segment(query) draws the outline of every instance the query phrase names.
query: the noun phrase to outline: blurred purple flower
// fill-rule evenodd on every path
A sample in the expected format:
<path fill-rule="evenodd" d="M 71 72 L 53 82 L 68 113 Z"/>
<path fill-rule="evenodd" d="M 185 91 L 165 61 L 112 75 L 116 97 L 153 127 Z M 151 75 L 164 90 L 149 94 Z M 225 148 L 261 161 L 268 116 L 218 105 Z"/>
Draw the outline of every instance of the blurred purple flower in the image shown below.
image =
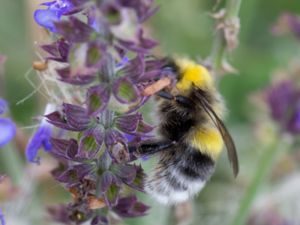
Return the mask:
<path fill-rule="evenodd" d="M 287 14 L 288 23 L 289 27 L 294 35 L 299 39 L 300 39 L 300 21 L 299 17 L 296 16 L 291 14 Z"/>
<path fill-rule="evenodd" d="M 46 119 L 43 119 L 38 129 L 31 138 L 28 143 L 25 151 L 27 160 L 30 162 L 35 163 L 39 163 L 39 157 L 37 157 L 38 151 L 40 148 L 44 148 L 44 150 L 49 151 L 53 148 L 50 142 L 51 135 L 52 125 L 47 122 Z M 46 114 L 53 111 L 53 109 L 54 109 L 52 104 L 48 104 L 46 108 L 45 113 Z"/>
<path fill-rule="evenodd" d="M 292 133 L 300 133 L 300 88 L 296 87 L 294 83 L 286 80 L 276 84 L 271 87 L 267 90 L 266 100 L 269 107 L 272 118 L 280 124 L 281 128 L 285 131 Z"/>
<path fill-rule="evenodd" d="M 5 113 L 5 112 L 7 108 L 7 104 L 5 100 L 0 98 L 0 115 L 4 113 Z"/>
<path fill-rule="evenodd" d="M 0 147 L 2 147 L 12 140 L 16 133 L 16 127 L 15 125 L 10 119 L 6 118 L 0 118 Z M 5 112 L 7 108 L 7 104 L 6 101 L 0 98 L 0 115 L 4 113 Z"/>
<path fill-rule="evenodd" d="M 16 133 L 16 127 L 15 125 L 10 119 L 6 118 L 0 118 L 0 148 L 2 147 L 12 140 Z"/>
<path fill-rule="evenodd" d="M 27 146 L 26 151 L 26 157 L 29 162 L 38 163 L 39 163 L 39 158 L 37 157 L 38 151 L 39 149 L 43 147 L 46 151 L 50 151 L 52 148 L 50 141 L 51 133 L 51 125 L 47 123 L 42 123 L 38 129 L 30 140 Z"/>
<path fill-rule="evenodd" d="M 272 32 L 276 35 L 280 35 L 285 34 L 290 31 L 291 32 L 295 35 L 296 38 L 300 39 L 300 18 L 292 13 L 286 12 L 279 16 L 278 20 L 275 24 L 272 29 Z"/>
<path fill-rule="evenodd" d="M 48 29 L 53 32 L 56 32 L 56 28 L 54 24 L 54 22 L 55 22 L 59 21 L 62 16 L 67 14 L 74 10 L 74 6 L 70 0 L 54 0 L 56 1 L 42 3 L 41 5 L 47 6 L 47 9 L 39 9 L 34 12 L 34 18 L 35 20 L 39 25 L 44 27 Z"/>
<path fill-rule="evenodd" d="M 6 224 L 3 213 L 2 212 L 1 207 L 0 210 L 0 225 L 5 225 Z"/>

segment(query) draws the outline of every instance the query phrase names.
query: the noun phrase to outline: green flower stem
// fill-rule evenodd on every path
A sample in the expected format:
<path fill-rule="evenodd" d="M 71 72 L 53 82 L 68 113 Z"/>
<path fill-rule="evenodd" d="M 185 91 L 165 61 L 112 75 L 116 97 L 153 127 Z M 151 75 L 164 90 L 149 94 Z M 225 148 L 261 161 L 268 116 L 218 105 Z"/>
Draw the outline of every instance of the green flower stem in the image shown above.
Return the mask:
<path fill-rule="evenodd" d="M 222 62 L 224 58 L 225 57 L 227 44 L 225 38 L 223 29 L 219 29 L 217 32 L 213 42 L 212 53 L 211 51 L 210 58 L 212 65 L 213 71 L 217 72 L 221 70 L 222 68 Z M 224 19 L 226 21 L 234 20 L 239 17 L 238 16 L 242 0 L 227 0 L 226 5 Z"/>
<path fill-rule="evenodd" d="M 225 18 L 228 19 L 234 18 L 237 17 L 240 9 L 241 4 L 241 0 L 228 0 L 226 6 L 226 13 Z"/>
<path fill-rule="evenodd" d="M 1 148 L 1 153 L 0 162 L 4 169 L 4 173 L 8 175 L 13 180 L 14 184 L 19 185 L 21 184 L 23 175 L 24 167 L 23 169 L 24 163 L 19 154 L 12 145 L 13 144 L 7 144 L 2 150 Z"/>
<path fill-rule="evenodd" d="M 239 207 L 235 213 L 232 220 L 231 225 L 244 225 L 251 208 L 253 202 L 260 188 L 266 179 L 267 176 L 273 165 L 273 163 L 276 158 L 281 151 L 286 151 L 291 145 L 290 139 L 284 139 L 281 137 L 275 136 L 273 141 L 264 150 L 258 162 L 254 176 L 249 186 L 241 200 Z"/>

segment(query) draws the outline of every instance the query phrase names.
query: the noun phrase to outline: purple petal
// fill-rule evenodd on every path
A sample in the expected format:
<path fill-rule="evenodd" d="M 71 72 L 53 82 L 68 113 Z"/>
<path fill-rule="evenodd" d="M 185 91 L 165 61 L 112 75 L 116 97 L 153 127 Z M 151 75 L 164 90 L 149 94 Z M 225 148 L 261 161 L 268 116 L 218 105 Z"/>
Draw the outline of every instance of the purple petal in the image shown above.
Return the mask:
<path fill-rule="evenodd" d="M 57 127 L 64 129 L 74 131 L 78 131 L 72 127 L 69 126 L 66 121 L 64 117 L 60 112 L 56 111 L 55 112 L 45 115 L 46 119 L 47 117 L 47 122 Z"/>
<path fill-rule="evenodd" d="M 92 133 L 85 135 L 80 139 L 79 144 L 79 150 L 77 154 L 78 157 L 80 158 L 93 159 L 96 155 L 100 149 L 101 145 L 98 145 L 98 144 L 94 136 L 93 136 Z"/>
<path fill-rule="evenodd" d="M 28 143 L 26 149 L 26 157 L 29 162 L 35 163 L 39 163 L 38 152 L 40 148 L 44 148 L 44 150 L 49 151 L 52 149 L 52 146 L 50 142 L 51 134 L 51 125 L 47 123 L 42 123 L 41 125 L 31 138 Z"/>
<path fill-rule="evenodd" d="M 101 216 L 97 216 L 91 221 L 91 225 L 109 225 L 109 219 L 108 221 L 107 217 Z"/>
<path fill-rule="evenodd" d="M 67 62 L 67 58 L 69 53 L 70 46 L 64 39 L 60 39 L 50 44 L 46 45 L 42 45 L 41 48 L 45 51 L 51 55 L 51 57 L 47 57 L 47 59 L 49 59 L 61 62 Z"/>
<path fill-rule="evenodd" d="M 129 7 L 135 10 L 139 23 L 141 23 L 148 19 L 151 16 L 158 10 L 158 7 L 152 8 L 153 2 L 153 0 L 135 1 L 137 0 L 119 0 L 120 4 L 125 7 Z"/>
<path fill-rule="evenodd" d="M 63 106 L 63 110 L 65 114 L 66 120 L 68 125 L 78 131 L 82 131 L 87 129 L 90 124 L 90 119 L 85 108 L 75 105 L 64 103 Z"/>
<path fill-rule="evenodd" d="M 101 3 L 101 10 L 105 17 L 108 23 L 115 25 L 120 24 L 121 20 L 121 11 L 120 13 L 121 8 L 120 5 L 115 2 L 110 1 L 106 1 L 105 3 L 104 1 L 102 5 Z"/>
<path fill-rule="evenodd" d="M 0 98 L 0 115 L 6 112 L 7 108 L 7 104 L 5 100 Z"/>
<path fill-rule="evenodd" d="M 85 42 L 89 40 L 91 33 L 92 35 L 93 30 L 90 26 L 85 23 L 74 17 L 69 17 L 69 21 L 63 21 L 55 22 L 55 26 L 57 33 L 61 34 L 62 36 L 68 40 L 68 41 L 77 43 L 81 42 Z"/>
<path fill-rule="evenodd" d="M 1 208 L 0 209 L 0 225 L 6 225 L 6 222 L 3 214 Z"/>
<path fill-rule="evenodd" d="M 144 75 L 146 67 L 144 58 L 144 54 L 138 54 L 135 58 L 130 60 L 126 65 L 123 70 L 125 76 L 127 76 L 131 78 L 131 80 L 136 81 L 138 81 L 140 77 L 141 77 Z"/>
<path fill-rule="evenodd" d="M 135 166 L 131 165 L 120 165 L 116 166 L 114 171 L 117 176 L 121 178 L 123 182 L 128 183 L 129 183 L 133 182 L 136 176 L 137 172 L 137 170 Z"/>
<path fill-rule="evenodd" d="M 287 14 L 288 22 L 289 25 L 291 30 L 298 39 L 300 38 L 300 19 L 296 16 L 291 14 Z"/>
<path fill-rule="evenodd" d="M 16 127 L 15 125 L 10 119 L 6 118 L 0 118 L 0 148 L 7 144 L 8 142 L 12 140 L 16 133 Z"/>
<path fill-rule="evenodd" d="M 114 175 L 111 172 L 107 171 L 105 172 L 101 175 L 101 190 L 104 194 L 108 189 L 109 187 L 112 183 Z"/>
<path fill-rule="evenodd" d="M 113 85 L 113 93 L 116 99 L 121 103 L 133 103 L 137 101 L 138 101 L 139 97 L 140 97 L 139 92 L 136 86 L 126 77 L 123 77 L 116 80 Z"/>
<path fill-rule="evenodd" d="M 129 58 L 126 56 L 124 56 L 119 63 L 116 64 L 117 69 L 118 68 L 121 68 L 125 66 L 129 61 Z"/>
<path fill-rule="evenodd" d="M 67 140 L 61 139 L 57 139 L 51 138 L 51 140 L 50 141 L 53 147 L 52 154 L 59 158 L 63 158 L 68 160 L 74 160 L 76 155 L 77 155 L 78 150 L 78 146 L 77 141 L 73 139 Z"/>
<path fill-rule="evenodd" d="M 150 39 L 146 39 L 144 36 L 144 34 L 143 29 L 139 29 L 138 34 L 139 45 L 143 48 L 146 49 L 150 49 L 155 47 L 158 43 L 155 41 Z"/>
<path fill-rule="evenodd" d="M 86 60 L 86 62 L 85 62 L 87 67 L 93 66 L 97 65 L 101 61 L 102 55 L 105 50 L 105 47 L 100 44 L 102 43 L 97 42 L 93 41 L 95 42 L 89 42 L 88 45 Z"/>
<path fill-rule="evenodd" d="M 287 113 L 289 111 L 291 106 L 293 106 L 295 99 L 295 93 L 296 95 L 294 84 L 290 81 L 284 81 L 280 83 L 279 83 L 272 87 L 267 90 L 267 102 L 269 105 L 270 109 L 273 119 L 281 122 L 284 120 Z"/>
<path fill-rule="evenodd" d="M 59 11 L 59 14 L 62 15 L 68 14 L 69 12 L 73 11 L 74 7 L 74 5 L 68 0 L 59 0 L 52 2 L 47 2 L 42 4 L 47 5 L 49 6 L 49 10 L 55 10 Z"/>
<path fill-rule="evenodd" d="M 88 90 L 87 94 L 88 110 L 89 115 L 96 115 L 105 110 L 108 104 L 110 98 L 110 94 L 109 89 L 101 85 L 96 85 L 98 86 L 90 87 Z"/>
<path fill-rule="evenodd" d="M 53 32 L 56 32 L 56 29 L 54 25 L 54 21 L 59 21 L 60 17 L 60 15 L 58 11 L 54 10 L 43 9 L 39 9 L 34 12 L 34 18 L 37 23 L 41 26 L 46 28 Z"/>
<path fill-rule="evenodd" d="M 113 129 L 110 129 L 106 131 L 105 136 L 105 143 L 107 147 L 109 147 L 119 142 L 121 143 L 125 143 L 126 139 L 125 138 L 121 133 L 121 132 L 118 131 Z"/>
<path fill-rule="evenodd" d="M 44 5 L 49 7 L 53 5 L 57 2 L 57 0 L 53 0 L 55 1 L 41 3 L 40 5 Z"/>
<path fill-rule="evenodd" d="M 134 189 L 135 189 L 142 192 L 144 191 L 144 184 L 145 176 L 146 176 L 142 167 L 141 166 L 133 165 L 134 166 L 136 171 L 136 175 L 133 181 L 131 182 L 126 183 L 126 184 Z"/>
<path fill-rule="evenodd" d="M 94 127 L 92 131 L 94 138 L 95 136 L 95 140 L 96 140 L 98 145 L 101 146 L 104 140 L 104 133 L 103 129 L 99 126 L 95 126 L 97 127 Z"/>
<path fill-rule="evenodd" d="M 114 207 L 114 210 L 119 216 L 124 217 L 133 217 L 144 216 L 149 208 L 150 207 L 142 203 L 137 200 L 136 196 L 130 196 L 128 197 L 120 198 L 116 207 Z"/>
<path fill-rule="evenodd" d="M 297 106 L 299 107 L 296 107 L 295 111 L 291 117 L 287 124 L 287 130 L 293 133 L 300 133 L 300 105 Z"/>
<path fill-rule="evenodd" d="M 60 80 L 66 83 L 72 84 L 75 85 L 84 85 L 92 83 L 95 79 L 96 78 L 94 74 L 95 74 L 94 70 L 90 71 L 87 71 L 90 73 L 82 74 L 77 73 L 74 75 L 71 74 L 71 70 L 69 66 L 67 66 L 67 67 L 59 69 L 56 70 L 61 78 Z"/>
<path fill-rule="evenodd" d="M 152 131 L 153 131 L 154 128 L 155 127 L 148 124 L 142 120 L 140 120 L 139 123 L 138 128 L 138 132 L 144 133 L 148 133 Z"/>
<path fill-rule="evenodd" d="M 69 188 L 70 187 L 81 182 L 82 179 L 90 173 L 92 169 L 90 165 L 86 164 L 76 164 L 78 165 L 70 166 L 70 167 L 63 171 L 61 171 L 55 174 L 55 179 L 56 179 L 61 182 L 66 184 Z"/>
<path fill-rule="evenodd" d="M 122 131 L 126 133 L 132 133 L 136 131 L 138 127 L 140 119 L 141 121 L 142 119 L 142 115 L 139 113 L 135 113 L 137 114 L 127 115 L 121 116 L 116 119 L 116 126 Z"/>

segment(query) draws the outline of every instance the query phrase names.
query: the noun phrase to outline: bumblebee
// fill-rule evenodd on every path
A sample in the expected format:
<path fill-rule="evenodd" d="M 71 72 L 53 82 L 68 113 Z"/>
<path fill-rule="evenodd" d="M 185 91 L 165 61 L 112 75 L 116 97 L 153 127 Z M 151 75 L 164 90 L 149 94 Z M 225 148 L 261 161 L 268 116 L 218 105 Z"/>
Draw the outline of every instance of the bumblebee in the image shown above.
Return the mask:
<path fill-rule="evenodd" d="M 171 69 L 172 73 L 176 75 L 176 84 L 170 89 L 165 88 L 155 93 L 159 98 L 159 106 L 160 124 L 158 130 L 160 139 L 149 143 L 142 143 L 138 148 L 130 148 L 129 150 L 137 155 L 158 155 L 159 160 L 154 170 L 145 179 L 145 191 L 158 201 L 165 204 L 174 204 L 182 202 L 199 193 L 214 172 L 215 165 L 225 143 L 230 163 L 232 167 L 234 176 L 238 175 L 238 160 L 235 145 L 231 136 L 227 130 L 222 120 L 225 109 L 224 102 L 221 95 L 216 89 L 213 77 L 209 73 L 205 67 L 187 59 L 171 60 L 166 63 L 165 68 Z"/>

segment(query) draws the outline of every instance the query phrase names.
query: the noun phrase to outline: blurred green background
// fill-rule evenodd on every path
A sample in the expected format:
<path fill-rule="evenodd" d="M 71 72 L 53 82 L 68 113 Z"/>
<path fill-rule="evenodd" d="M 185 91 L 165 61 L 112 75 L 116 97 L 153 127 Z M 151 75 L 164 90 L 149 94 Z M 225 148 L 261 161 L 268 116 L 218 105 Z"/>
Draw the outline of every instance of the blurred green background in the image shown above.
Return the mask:
<path fill-rule="evenodd" d="M 194 208 L 194 224 L 219 224 L 225 218 L 229 217 L 238 203 L 239 193 L 242 193 L 252 173 L 251 166 L 253 168 L 259 154 L 257 143 L 253 135 L 252 125 L 255 108 L 249 101 L 250 94 L 265 87 L 270 81 L 272 72 L 279 68 L 287 69 L 290 59 L 300 57 L 300 44 L 291 34 L 283 37 L 276 37 L 271 33 L 271 29 L 279 16 L 284 12 L 291 12 L 300 15 L 300 2 L 289 0 L 285 1 L 263 0 L 244 0 L 241 5 L 240 18 L 241 22 L 240 43 L 237 49 L 231 54 L 230 62 L 239 72 L 235 75 L 227 75 L 223 77 L 220 83 L 221 92 L 224 96 L 229 110 L 228 121 L 229 127 L 233 132 L 240 156 L 241 172 L 237 181 L 233 181 L 225 153 L 219 164 L 216 175 L 200 195 Z M 22 104 L 16 105 L 17 102 L 32 92 L 32 88 L 26 79 L 25 74 L 30 70 L 32 61 L 37 58 L 36 51 L 36 34 L 37 28 L 32 19 L 32 12 L 39 1 L 21 0 L 0 0 L 0 53 L 7 56 L 5 76 L 1 78 L 0 82 L 4 82 L 4 89 L 0 91 L 0 96 L 6 98 L 9 102 L 12 115 L 14 119 L 21 127 L 33 124 L 32 118 L 41 112 L 42 102 L 38 95 L 34 95 Z M 215 31 L 214 22 L 209 14 L 217 1 L 211 0 L 157 0 L 161 10 L 149 21 L 153 37 L 160 41 L 160 51 L 168 55 L 178 55 L 206 58 L 210 52 Z M 169 208 L 161 206 L 154 205 L 147 217 L 133 220 L 127 220 L 127 224 L 172 224 L 169 213 Z M 23 130 L 28 136 L 32 130 Z M 31 73 L 30 77 L 34 80 L 35 74 Z M 150 168 L 152 162 L 148 162 Z"/>

